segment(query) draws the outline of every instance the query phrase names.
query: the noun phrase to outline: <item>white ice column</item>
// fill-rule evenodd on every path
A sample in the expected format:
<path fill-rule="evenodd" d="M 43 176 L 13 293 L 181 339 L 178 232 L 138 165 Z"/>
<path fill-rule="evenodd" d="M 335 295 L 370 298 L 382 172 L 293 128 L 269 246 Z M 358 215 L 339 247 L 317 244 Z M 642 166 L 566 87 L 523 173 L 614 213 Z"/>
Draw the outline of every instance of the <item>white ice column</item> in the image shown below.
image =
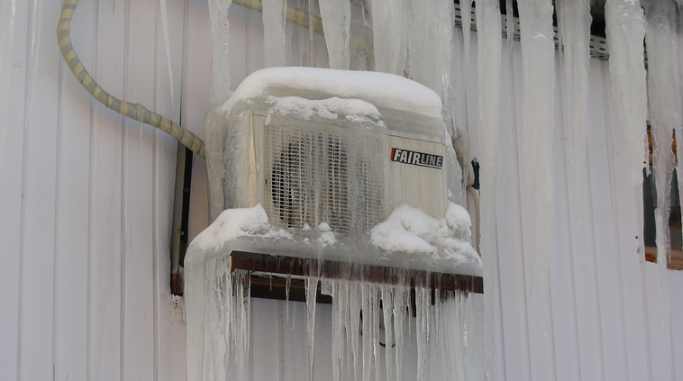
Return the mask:
<path fill-rule="evenodd" d="M 228 10 L 233 0 L 209 0 L 209 9 L 212 34 L 213 60 L 211 83 L 210 98 L 211 104 L 220 104 L 227 100 L 230 94 L 229 57 L 229 31 Z"/>
<path fill-rule="evenodd" d="M 287 5 L 285 0 L 263 0 L 264 47 L 264 59 L 266 67 L 287 66 L 286 53 L 286 13 Z"/>
<path fill-rule="evenodd" d="M 522 230 L 523 254 L 530 350 L 533 380 L 555 379 L 554 369 L 553 334 L 550 323 L 549 258 L 553 251 L 554 226 L 553 142 L 555 90 L 555 53 L 553 24 L 553 6 L 551 0 L 519 0 L 523 77 L 522 138 L 520 154 Z"/>
<path fill-rule="evenodd" d="M 486 292 L 484 296 L 485 304 L 485 346 L 486 370 L 490 372 L 495 357 L 494 326 L 495 302 L 497 298 L 498 259 L 496 203 L 497 193 L 497 159 L 500 98 L 502 47 L 502 36 L 499 0 L 484 0 L 479 2 L 476 11 L 478 30 L 477 36 L 478 42 L 479 112 L 479 141 L 481 170 L 480 175 L 481 191 L 480 242 Z"/>
<path fill-rule="evenodd" d="M 644 54 L 643 43 L 645 32 L 645 21 L 642 8 L 639 0 L 607 0 L 605 6 L 606 36 L 609 48 L 609 65 L 612 93 L 622 129 L 623 144 L 626 152 L 632 152 L 629 162 L 631 184 L 635 186 L 642 184 L 642 170 L 645 166 L 646 156 L 645 138 L 646 134 L 645 128 L 647 113 L 646 73 L 644 65 Z"/>
<path fill-rule="evenodd" d="M 339 69 L 348 70 L 350 66 L 350 48 L 351 22 L 351 7 L 350 0 L 320 0 L 320 9 L 323 22 L 323 26 L 330 62 L 330 67 L 334 69 Z"/>
<path fill-rule="evenodd" d="M 402 23 L 404 0 L 371 0 L 371 7 L 373 31 L 373 39 L 375 66 L 376 71 L 384 72 L 399 75 L 403 75 L 406 50 L 403 35 L 404 26 Z"/>

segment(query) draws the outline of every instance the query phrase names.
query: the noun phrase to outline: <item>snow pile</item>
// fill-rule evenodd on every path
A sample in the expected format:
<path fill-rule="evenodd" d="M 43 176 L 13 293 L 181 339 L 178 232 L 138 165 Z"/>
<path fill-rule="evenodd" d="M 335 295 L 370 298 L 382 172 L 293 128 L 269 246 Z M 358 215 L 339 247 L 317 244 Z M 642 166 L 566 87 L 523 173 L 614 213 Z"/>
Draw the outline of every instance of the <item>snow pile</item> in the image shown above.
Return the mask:
<path fill-rule="evenodd" d="M 192 244 L 197 245 L 200 250 L 220 249 L 227 242 L 242 236 L 260 236 L 264 238 L 292 238 L 291 234 L 286 230 L 274 228 L 268 221 L 268 217 L 265 211 L 260 204 L 252 208 L 228 209 L 223 211 L 213 223 L 203 231 L 193 240 Z"/>
<path fill-rule="evenodd" d="M 266 103 L 273 106 L 269 109 L 268 120 L 274 112 L 281 114 L 290 114 L 300 119 L 310 120 L 316 117 L 326 119 L 336 120 L 340 114 L 345 115 L 345 118 L 353 122 L 374 121 L 379 120 L 382 116 L 375 106 L 365 101 L 358 99 L 344 99 L 336 97 L 320 100 L 310 100 L 296 96 L 280 97 L 270 96 L 266 99 Z"/>
<path fill-rule="evenodd" d="M 252 74 L 243 81 L 233 95 L 220 109 L 224 112 L 228 112 L 240 101 L 261 96 L 267 93 L 285 89 L 289 93 L 298 92 L 313 92 L 332 95 L 342 98 L 357 99 L 371 103 L 377 106 L 412 112 L 436 118 L 441 118 L 441 100 L 435 92 L 416 82 L 391 74 L 372 72 L 350 71 L 297 67 L 263 69 Z"/>
<path fill-rule="evenodd" d="M 410 254 L 428 255 L 442 259 L 464 260 L 463 255 L 469 254 L 480 263 L 475 251 L 469 242 L 471 221 L 467 212 L 464 208 L 450 202 L 445 218 L 435 218 L 426 214 L 421 210 L 407 205 L 403 205 L 395 209 L 387 220 L 372 228 L 370 240 L 373 246 L 388 252 L 404 252 Z"/>
<path fill-rule="evenodd" d="M 317 241 L 320 244 L 324 246 L 333 245 L 337 242 L 335 235 L 328 223 L 324 222 L 318 225 L 318 229 L 321 234 Z"/>

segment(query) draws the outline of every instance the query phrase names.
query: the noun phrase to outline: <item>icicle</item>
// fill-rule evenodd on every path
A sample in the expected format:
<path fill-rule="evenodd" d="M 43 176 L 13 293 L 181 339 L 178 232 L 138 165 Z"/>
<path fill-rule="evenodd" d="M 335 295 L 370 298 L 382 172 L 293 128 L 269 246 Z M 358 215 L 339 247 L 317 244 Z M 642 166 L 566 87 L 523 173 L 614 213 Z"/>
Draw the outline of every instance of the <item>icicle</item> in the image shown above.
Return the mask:
<path fill-rule="evenodd" d="M 623 143 L 625 152 L 631 152 L 629 165 L 630 181 L 633 186 L 638 186 L 642 184 L 643 177 L 642 172 L 647 160 L 647 150 L 645 144 L 647 108 L 646 75 L 644 64 L 643 40 L 645 33 L 645 21 L 639 0 L 607 0 L 605 6 L 606 36 L 609 48 L 609 67 L 612 91 L 620 122 L 623 127 Z"/>
<path fill-rule="evenodd" d="M 13 55 L 14 27 L 16 12 L 16 0 L 4 1 L 0 4 L 0 168 L 4 167 L 5 159 L 6 135 L 8 119 L 8 113 L 11 71 Z"/>
<path fill-rule="evenodd" d="M 402 31 L 404 27 L 402 24 L 403 6 L 403 0 L 372 0 L 371 3 L 373 30 L 373 39 L 375 63 L 375 71 L 390 73 L 403 76 L 405 56 L 405 44 L 402 39 Z"/>
<path fill-rule="evenodd" d="M 164 34 L 164 40 L 168 70 L 171 99 L 172 104 L 174 104 L 174 84 L 172 71 L 171 58 L 169 37 L 167 5 L 166 0 L 160 0 L 161 13 L 163 30 Z"/>
<path fill-rule="evenodd" d="M 320 0 L 319 2 L 323 23 L 328 52 L 330 59 L 330 67 L 334 69 L 349 69 L 350 58 L 349 53 L 349 47 L 351 24 L 351 7 L 350 0 Z"/>
<path fill-rule="evenodd" d="M 403 380 L 403 371 L 402 366 L 405 344 L 405 328 L 410 307 L 410 288 L 398 286 L 396 290 L 394 309 L 394 334 L 396 345 L 396 380 Z"/>
<path fill-rule="evenodd" d="M 460 78 L 460 125 L 459 127 L 466 131 L 469 131 L 468 126 L 467 88 L 467 80 L 469 77 L 470 54 L 471 32 L 471 10 L 472 0 L 466 0 L 461 2 L 460 7 L 462 24 L 463 40 L 463 47 Z"/>
<path fill-rule="evenodd" d="M 286 13 L 287 5 L 285 0 L 263 0 L 264 47 L 264 61 L 266 67 L 287 66 L 286 51 Z"/>
<path fill-rule="evenodd" d="M 476 11 L 478 30 L 479 97 L 480 177 L 481 200 L 480 215 L 480 245 L 484 274 L 486 294 L 486 323 L 485 340 L 487 361 L 486 368 L 492 370 L 495 347 L 494 340 L 494 306 L 497 287 L 497 258 L 498 254 L 497 237 L 497 202 L 497 162 L 500 97 L 502 50 L 502 37 L 499 2 L 495 0 L 484 0 L 477 4 Z"/>
<path fill-rule="evenodd" d="M 520 195 L 522 218 L 522 236 L 527 307 L 529 323 L 533 328 L 530 339 L 531 360 L 540 365 L 532 369 L 534 379 L 549 379 L 553 377 L 553 346 L 550 320 L 549 281 L 548 265 L 550 256 L 553 251 L 554 238 L 553 217 L 554 217 L 553 148 L 555 77 L 555 59 L 554 33 L 552 25 L 553 7 L 551 0 L 519 0 L 523 75 L 523 113 L 520 172 L 523 180 Z"/>
<path fill-rule="evenodd" d="M 316 315 L 316 301 L 318 278 L 314 276 L 309 276 L 306 280 L 306 294 L 307 316 L 307 335 L 309 359 L 309 380 L 313 380 L 314 358 L 315 323 Z"/>
<path fill-rule="evenodd" d="M 222 103 L 227 100 L 231 92 L 230 88 L 229 63 L 229 31 L 228 10 L 233 0 L 209 0 L 209 10 L 211 23 L 213 46 L 213 59 L 210 102 L 213 105 Z"/>
<path fill-rule="evenodd" d="M 417 381 L 423 381 L 427 375 L 426 367 L 428 358 L 429 326 L 429 321 L 430 315 L 429 306 L 431 297 L 429 289 L 420 287 L 415 289 L 416 329 L 418 366 L 417 369 Z"/>
<path fill-rule="evenodd" d="M 512 50 L 511 49 L 514 38 L 516 31 L 516 25 L 514 15 L 513 0 L 506 0 L 506 31 L 507 35 L 506 37 L 507 43 L 507 47 L 510 54 Z"/>
<path fill-rule="evenodd" d="M 386 285 L 383 285 L 381 289 L 382 307 L 385 336 L 384 340 L 386 351 L 385 359 L 386 369 L 386 380 L 393 380 L 397 379 L 395 375 L 395 364 L 396 360 L 394 356 L 395 352 L 394 325 L 393 317 L 394 309 L 394 288 Z"/>
<path fill-rule="evenodd" d="M 406 7 L 408 28 L 409 74 L 410 78 L 432 89 L 443 98 L 447 93 L 449 86 L 450 63 L 452 47 L 454 11 L 453 3 L 445 0 L 440 0 L 436 2 L 417 0 L 409 0 Z"/>
<path fill-rule="evenodd" d="M 672 150 L 672 134 L 675 129 L 679 140 L 683 121 L 681 111 L 682 101 L 678 55 L 678 40 L 676 26 L 676 4 L 669 1 L 649 1 L 643 1 L 646 18 L 646 40 L 648 63 L 648 75 L 647 79 L 650 110 L 650 118 L 653 141 L 653 156 L 654 174 L 657 193 L 657 207 L 655 211 L 657 258 L 660 275 L 660 293 L 662 302 L 661 319 L 664 332 L 671 336 L 671 315 L 669 285 L 667 270 L 670 250 L 669 221 L 671 198 L 671 186 L 674 157 Z M 664 352 L 673 357 L 672 340 L 664 340 Z"/>

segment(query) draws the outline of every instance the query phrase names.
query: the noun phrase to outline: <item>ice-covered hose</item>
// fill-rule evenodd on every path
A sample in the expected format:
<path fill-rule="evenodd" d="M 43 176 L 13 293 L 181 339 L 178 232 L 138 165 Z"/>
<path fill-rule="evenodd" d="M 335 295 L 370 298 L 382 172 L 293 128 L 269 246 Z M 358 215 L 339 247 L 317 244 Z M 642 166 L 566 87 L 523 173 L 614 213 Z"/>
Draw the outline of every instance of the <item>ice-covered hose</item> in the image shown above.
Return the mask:
<path fill-rule="evenodd" d="M 140 104 L 134 104 L 123 101 L 109 94 L 97 84 L 81 63 L 73 48 L 70 37 L 71 21 L 80 0 L 66 0 L 62 9 L 56 33 L 61 53 L 72 72 L 87 91 L 97 100 L 109 108 L 123 115 L 140 122 L 154 126 L 167 133 L 201 157 L 205 157 L 204 142 L 191 132 L 165 117 L 151 111 Z"/>

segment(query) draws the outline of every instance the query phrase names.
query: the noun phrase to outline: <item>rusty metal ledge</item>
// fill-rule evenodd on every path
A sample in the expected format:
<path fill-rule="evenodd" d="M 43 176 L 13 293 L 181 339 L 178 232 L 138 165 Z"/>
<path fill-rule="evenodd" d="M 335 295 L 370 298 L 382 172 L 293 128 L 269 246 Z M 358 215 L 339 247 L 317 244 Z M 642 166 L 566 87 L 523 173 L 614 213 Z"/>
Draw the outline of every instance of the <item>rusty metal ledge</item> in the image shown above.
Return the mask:
<path fill-rule="evenodd" d="M 303 276 L 316 275 L 322 278 L 335 279 L 341 279 L 417 287 L 425 287 L 433 290 L 448 291 L 459 291 L 471 293 L 483 293 L 483 277 L 433 272 L 421 270 L 409 270 L 393 267 L 375 265 L 351 264 L 344 262 L 303 258 L 237 251 L 232 251 L 231 256 L 231 265 L 233 270 L 241 270 L 295 276 Z M 267 284 L 271 289 L 273 285 Z"/>

